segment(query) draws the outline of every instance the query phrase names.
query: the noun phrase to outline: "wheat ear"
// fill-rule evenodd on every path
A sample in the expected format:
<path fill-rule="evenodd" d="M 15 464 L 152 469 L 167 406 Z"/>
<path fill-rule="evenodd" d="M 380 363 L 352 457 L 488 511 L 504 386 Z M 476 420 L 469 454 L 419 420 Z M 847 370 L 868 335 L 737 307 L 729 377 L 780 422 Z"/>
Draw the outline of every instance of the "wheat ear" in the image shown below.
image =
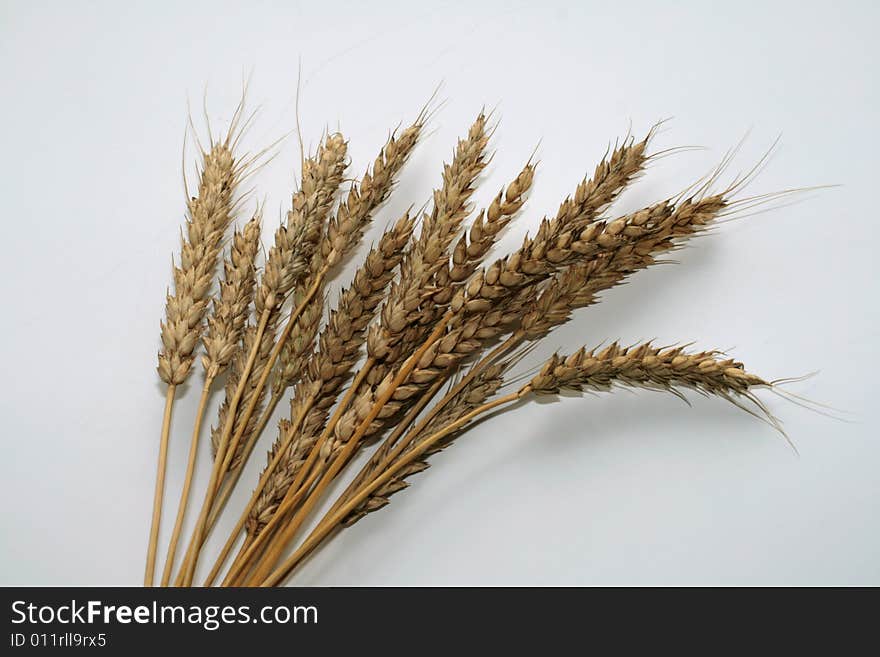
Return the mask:
<path fill-rule="evenodd" d="M 281 347 L 271 348 L 272 338 L 288 293 L 307 274 L 327 216 L 343 176 L 346 164 L 347 145 L 340 134 L 328 135 L 319 147 L 317 155 L 304 162 L 301 187 L 294 196 L 287 220 L 276 232 L 275 242 L 270 250 L 255 298 L 255 306 L 259 319 L 252 336 L 252 343 L 233 397 L 228 404 L 227 415 L 202 507 L 178 581 L 186 585 L 191 584 L 208 516 L 219 485 L 234 455 L 238 442 L 249 424 L 250 417 L 261 400 L 261 391 Z M 258 357 L 268 349 L 269 353 L 259 381 L 253 386 L 251 374 Z M 238 415 L 238 405 L 248 388 L 251 396 L 242 414 Z M 291 314 L 291 322 L 296 320 L 301 307 Z M 232 434 L 238 420 L 240 428 Z"/>
<path fill-rule="evenodd" d="M 205 353 L 202 357 L 205 379 L 194 425 L 184 482 L 174 527 L 168 549 L 161 584 L 167 586 L 171 577 L 176 550 L 185 515 L 196 462 L 201 425 L 213 381 L 228 365 L 239 346 L 242 332 L 251 308 L 254 292 L 256 273 L 255 261 L 259 250 L 261 229 L 261 216 L 259 210 L 242 230 L 235 232 L 228 258 L 224 264 L 224 279 L 221 283 L 219 292 L 213 301 L 213 311 L 207 318 L 207 329 L 203 338 Z"/>
<path fill-rule="evenodd" d="M 161 324 L 162 347 L 158 357 L 158 374 L 168 387 L 161 436 L 152 518 L 145 569 L 144 586 L 153 585 L 162 504 L 171 415 L 177 387 L 186 380 L 191 370 L 194 352 L 201 336 L 209 295 L 215 276 L 218 255 L 224 235 L 232 218 L 234 188 L 239 174 L 230 144 L 231 130 L 224 141 L 213 144 L 208 153 L 203 153 L 198 195 L 188 200 L 188 211 L 186 237 L 182 237 L 180 264 L 173 269 L 174 293 L 167 295 L 165 320 Z"/>

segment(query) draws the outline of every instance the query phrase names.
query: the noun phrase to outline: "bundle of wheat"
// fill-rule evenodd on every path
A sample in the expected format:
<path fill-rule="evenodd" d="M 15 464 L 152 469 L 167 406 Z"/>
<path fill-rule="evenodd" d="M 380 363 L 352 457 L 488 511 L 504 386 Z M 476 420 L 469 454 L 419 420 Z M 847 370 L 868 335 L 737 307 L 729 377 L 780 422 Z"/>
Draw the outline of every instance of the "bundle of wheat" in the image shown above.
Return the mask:
<path fill-rule="evenodd" d="M 719 191 L 712 190 L 728 159 L 706 182 L 634 212 L 614 217 L 609 208 L 657 155 L 648 152 L 654 128 L 640 141 L 629 136 L 619 143 L 514 253 L 484 263 L 500 235 L 523 209 L 537 170 L 532 159 L 466 227 L 481 174 L 490 160 L 491 119 L 481 111 L 444 166 L 430 205 L 416 216 L 409 212 L 391 222 L 326 314 L 326 284 L 356 248 L 422 135 L 428 116 L 424 109 L 410 126 L 391 135 L 366 173 L 336 202 L 347 168 L 347 142 L 339 133 L 327 134 L 312 156 L 303 158 L 299 187 L 262 266 L 258 262 L 262 216 L 259 210 L 231 237 L 220 277 L 217 266 L 225 235 L 239 210 L 235 189 L 253 158 L 243 161 L 236 154 L 242 109 L 239 105 L 226 136 L 203 153 L 198 192 L 188 203 L 187 226 L 162 328 L 158 375 L 168 385 L 145 581 L 153 582 L 174 389 L 188 378 L 200 340 L 203 344 L 204 385 L 193 429 L 186 474 L 161 582 L 170 584 L 194 473 L 203 416 L 216 379 L 226 372 L 225 395 L 211 439 L 214 459 L 199 513 L 174 583 L 191 586 L 208 533 L 214 528 L 276 406 L 289 395 L 290 414 L 281 424 L 258 482 L 205 580 L 207 586 L 217 582 L 237 544 L 239 549 L 221 581 L 223 585 L 275 585 L 283 583 L 303 559 L 335 532 L 388 505 L 390 497 L 408 486 L 410 477 L 429 468 L 428 458 L 460 437 L 477 417 L 515 403 L 568 390 L 610 391 L 617 387 L 639 387 L 680 395 L 683 387 L 728 400 L 779 426 L 754 391 L 775 386 L 718 352 L 617 344 L 552 357 L 520 388 L 501 394 L 514 383 L 511 371 L 536 343 L 602 294 L 723 218 L 780 196 L 738 198 L 751 173 Z M 296 541 L 306 520 L 362 449 L 373 449 L 371 456 L 308 535 Z"/>

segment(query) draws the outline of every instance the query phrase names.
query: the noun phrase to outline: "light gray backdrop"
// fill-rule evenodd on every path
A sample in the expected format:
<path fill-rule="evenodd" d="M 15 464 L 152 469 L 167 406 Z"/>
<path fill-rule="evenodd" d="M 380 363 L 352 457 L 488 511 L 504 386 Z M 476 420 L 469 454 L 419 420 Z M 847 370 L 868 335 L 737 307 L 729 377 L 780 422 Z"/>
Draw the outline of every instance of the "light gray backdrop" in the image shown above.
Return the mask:
<path fill-rule="evenodd" d="M 253 72 L 249 105 L 262 108 L 246 143 L 255 150 L 293 131 L 298 59 L 302 57 L 302 131 L 308 147 L 330 126 L 351 138 L 352 171 L 359 175 L 393 126 L 411 119 L 441 81 L 443 105 L 370 237 L 408 206 L 426 201 L 453 146 L 482 105 L 495 109 L 497 152 L 476 200 L 485 204 L 539 144 L 540 170 L 527 211 L 502 242 L 510 250 L 597 163 L 609 141 L 670 116 L 654 148 L 695 145 L 707 147 L 658 161 L 617 207 L 624 211 L 677 192 L 716 164 L 751 129 L 725 181 L 756 163 L 781 132 L 780 146 L 746 194 L 839 182 L 842 187 L 791 198 L 797 203 L 727 225 L 678 254 L 680 263 L 641 273 L 555 334 L 521 366 L 523 371 L 554 350 L 617 338 L 724 348 L 768 378 L 820 373 L 787 389 L 849 412 L 850 423 L 832 420 L 768 394 L 762 395 L 801 452 L 799 457 L 767 426 L 722 401 L 692 396 L 692 409 L 670 395 L 626 392 L 526 406 L 474 429 L 390 505 L 341 535 L 301 570 L 297 582 L 310 584 L 880 584 L 880 451 L 875 376 L 878 353 L 877 81 L 876 3 L 735 2 L 229 3 L 1 2 L 0 62 L 4 256 L 2 262 L 3 343 L 0 578 L 1 584 L 135 584 L 141 581 L 163 398 L 155 369 L 159 322 L 184 209 L 180 159 L 189 100 L 203 137 L 202 98 L 214 129 L 225 127 L 247 74 Z M 267 208 L 266 240 L 287 203 L 300 158 L 294 136 L 252 181 Z M 180 397 L 174 417 L 162 551 L 170 529 L 201 379 L 197 373 Z M 262 445 L 244 480 L 252 483 L 262 462 Z M 198 489 L 205 484 L 208 457 L 203 449 Z M 243 486 L 232 506 L 239 508 L 250 488 Z"/>

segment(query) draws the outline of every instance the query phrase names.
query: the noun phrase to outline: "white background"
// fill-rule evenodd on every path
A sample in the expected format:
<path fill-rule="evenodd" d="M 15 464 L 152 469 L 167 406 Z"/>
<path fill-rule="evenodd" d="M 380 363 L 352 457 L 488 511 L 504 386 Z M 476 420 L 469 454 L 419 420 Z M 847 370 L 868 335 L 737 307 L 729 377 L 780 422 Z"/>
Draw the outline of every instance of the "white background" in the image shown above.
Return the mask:
<path fill-rule="evenodd" d="M 782 2 L 228 3 L 3 2 L 0 11 L 0 65 L 3 204 L 2 455 L 0 459 L 0 584 L 138 584 L 141 578 L 164 394 L 155 372 L 159 322 L 183 214 L 181 152 L 189 98 L 200 130 L 203 94 L 214 129 L 226 126 L 248 72 L 253 72 L 249 104 L 262 109 L 246 145 L 255 150 L 294 130 L 298 58 L 303 58 L 302 129 L 308 147 L 328 125 L 349 136 L 353 175 L 359 175 L 394 126 L 413 117 L 441 80 L 443 107 L 368 239 L 410 204 L 422 205 L 439 177 L 440 165 L 482 105 L 496 109 L 495 157 L 476 200 L 485 204 L 519 169 L 540 140 L 540 169 L 527 211 L 501 244 L 509 250 L 591 170 L 611 140 L 671 116 L 654 148 L 693 145 L 707 148 L 660 160 L 616 208 L 623 211 L 668 196 L 707 172 L 752 128 L 727 179 L 752 166 L 781 132 L 781 146 L 747 194 L 838 182 L 841 187 L 797 197 L 795 204 L 727 225 L 678 254 L 679 264 L 641 273 L 555 334 L 522 367 L 533 366 L 553 350 L 618 338 L 725 348 L 767 378 L 821 373 L 788 389 L 849 412 L 850 422 L 835 421 L 764 393 L 801 453 L 799 457 L 767 426 L 724 402 L 694 396 L 692 409 L 670 395 L 625 392 L 525 406 L 475 427 L 386 508 L 341 534 L 298 573 L 301 584 L 880 584 L 880 449 L 875 374 L 878 355 L 877 222 L 877 10 L 875 2 Z M 300 156 L 292 136 L 255 179 L 255 199 L 267 200 L 266 240 L 288 202 Z M 176 405 L 161 550 L 170 533 L 201 376 L 198 369 Z M 204 487 L 209 459 L 203 451 L 198 488 Z M 262 457 L 255 458 L 244 481 L 252 484 Z"/>

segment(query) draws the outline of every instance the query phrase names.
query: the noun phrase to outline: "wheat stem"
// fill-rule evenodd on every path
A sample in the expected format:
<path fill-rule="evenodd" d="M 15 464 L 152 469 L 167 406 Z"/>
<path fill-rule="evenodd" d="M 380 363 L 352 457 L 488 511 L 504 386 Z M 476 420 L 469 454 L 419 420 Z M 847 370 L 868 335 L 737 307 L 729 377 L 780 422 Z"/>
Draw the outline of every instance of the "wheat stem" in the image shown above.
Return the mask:
<path fill-rule="evenodd" d="M 328 512 L 333 512 L 349 499 L 370 476 L 378 466 L 387 452 L 386 445 L 392 445 L 396 443 L 434 397 L 445 382 L 445 379 L 438 379 L 421 397 L 417 403 L 411 408 L 402 420 L 371 457 L 340 496 Z"/>
<path fill-rule="evenodd" d="M 170 540 L 161 582 L 162 587 L 168 586 L 172 573 L 174 559 L 187 507 L 189 494 L 194 474 L 198 448 L 198 443 L 201 426 L 214 377 L 210 375 L 206 377 L 196 415 L 189 453 L 185 477 L 172 536 Z"/>
<path fill-rule="evenodd" d="M 247 534 L 238 553 L 233 561 L 234 564 L 239 562 L 250 547 L 256 536 L 252 534 Z M 222 582 L 221 586 L 238 586 L 237 582 L 231 577 L 231 571 L 229 572 Z"/>
<path fill-rule="evenodd" d="M 208 518 L 205 538 L 209 535 L 219 516 L 223 511 L 242 474 L 244 464 L 249 457 L 256 443 L 283 395 L 283 390 L 274 391 L 266 409 L 261 416 L 254 430 L 241 451 L 241 457 L 239 465 L 235 466 L 229 476 L 223 483 Z M 205 582 L 205 587 L 211 584 Z"/>
<path fill-rule="evenodd" d="M 476 417 L 502 405 L 514 402 L 529 392 L 528 386 L 520 390 L 487 403 L 475 409 L 436 433 L 422 440 L 397 462 L 386 459 L 383 463 L 383 472 L 368 484 L 360 489 L 353 497 L 334 513 L 322 521 L 295 552 L 276 569 L 263 579 L 251 583 L 264 587 L 275 586 L 281 583 L 304 557 L 321 542 L 330 531 L 373 492 L 393 478 L 399 470 L 412 462 L 433 445 L 450 433 L 465 425 Z"/>
<path fill-rule="evenodd" d="M 252 508 L 256 503 L 277 466 L 285 456 L 290 445 L 294 438 L 306 414 L 311 408 L 311 403 L 307 403 L 287 432 L 283 441 L 276 451 L 271 461 L 264 471 L 251 497 L 220 553 L 203 585 L 210 586 L 222 567 L 228 556 L 247 520 Z M 271 408 L 267 408 L 267 412 L 271 413 Z M 273 399 L 277 396 L 273 395 Z"/>
<path fill-rule="evenodd" d="M 435 395 L 446 379 L 440 378 L 424 393 L 419 401 L 406 417 L 385 440 L 348 486 L 328 513 L 332 513 L 351 497 L 359 488 L 366 481 L 376 472 L 378 467 L 389 453 L 399 454 L 419 436 L 442 409 L 464 389 L 477 376 L 491 363 L 508 353 L 522 342 L 523 337 L 520 332 L 516 332 L 471 367 L 466 375 L 441 398 L 416 425 L 400 440 L 404 432 Z"/>
<path fill-rule="evenodd" d="M 443 316 L 427 339 L 419 348 L 403 365 L 386 389 L 381 389 L 371 410 L 331 464 L 291 521 L 282 531 L 263 559 L 257 565 L 252 579 L 258 583 L 271 572 L 272 565 L 278 558 L 331 481 L 346 463 L 373 422 L 377 418 L 383 407 L 390 399 L 399 386 L 404 383 L 421 358 L 433 344 L 442 337 L 453 314 L 448 313 Z"/>
<path fill-rule="evenodd" d="M 304 484 L 298 488 L 291 486 L 282 505 L 280 505 L 276 513 L 259 534 L 254 538 L 243 552 L 231 566 L 223 585 L 228 586 L 229 582 L 237 581 L 240 586 L 246 578 L 249 571 L 261 558 L 263 554 L 271 545 L 279 525 L 300 502 L 312 486 L 320 474 L 320 470 L 315 469 Z"/>
<path fill-rule="evenodd" d="M 230 401 L 227 419 L 217 450 L 205 496 L 195 528 L 191 538 L 187 557 L 181 566 L 176 582 L 177 586 L 189 586 L 191 582 L 200 549 L 206 522 L 217 483 L 224 456 L 227 450 L 227 445 L 234 426 L 237 408 L 246 387 L 248 375 L 257 357 L 262 337 L 270 318 L 271 313 L 268 309 L 262 311 L 256 332 L 256 336 L 244 367 L 233 397 Z"/>
<path fill-rule="evenodd" d="M 284 329 L 269 356 L 256 386 L 250 402 L 245 409 L 240 421 L 241 425 L 232 440 L 229 448 L 224 455 L 221 473 L 226 474 L 232 461 L 239 443 L 245 431 L 248 423 L 259 401 L 259 394 L 265 386 L 271 374 L 274 365 L 299 317 L 320 289 L 327 271 L 326 266 L 317 273 L 313 282 L 303 299 L 291 314 Z"/>
<path fill-rule="evenodd" d="M 308 480 L 304 481 L 312 468 L 321 452 L 321 447 L 332 433 L 335 426 L 348 407 L 361 383 L 369 373 L 375 361 L 369 357 L 350 385 L 348 390 L 313 447 L 307 459 L 291 484 L 273 516 L 257 537 L 250 547 L 241 557 L 245 560 L 250 559 L 257 549 L 273 535 L 276 528 L 296 505 L 314 482 L 320 472 L 317 468 Z M 231 567 L 227 578 L 231 577 L 240 572 L 245 564 L 237 558 Z M 242 516 L 245 520 L 250 512 L 249 508 Z M 283 454 L 285 450 L 277 450 L 276 454 Z M 241 528 L 232 531 L 236 535 Z M 291 431 L 290 436 L 294 435 L 295 431 Z M 300 414 L 304 418 L 306 413 Z"/>
<path fill-rule="evenodd" d="M 176 389 L 176 384 L 168 384 L 166 391 L 166 396 L 162 427 L 153 505 L 152 518 L 144 578 L 144 586 L 149 587 L 153 585 L 156 556 L 164 490 L 164 485 L 167 462 L 167 454 L 170 435 L 170 428 L 172 412 Z"/>

